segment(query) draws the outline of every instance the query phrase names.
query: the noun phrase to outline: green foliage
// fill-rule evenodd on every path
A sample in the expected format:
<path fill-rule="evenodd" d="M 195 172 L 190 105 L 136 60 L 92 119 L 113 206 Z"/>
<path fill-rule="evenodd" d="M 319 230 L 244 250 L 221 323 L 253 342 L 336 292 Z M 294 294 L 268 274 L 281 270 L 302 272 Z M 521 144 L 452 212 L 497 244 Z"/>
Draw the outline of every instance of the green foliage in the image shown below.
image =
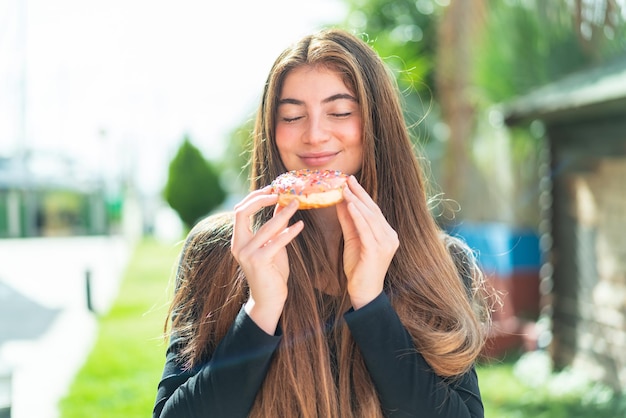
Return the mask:
<path fill-rule="evenodd" d="M 481 41 L 475 49 L 475 62 L 473 78 L 473 98 L 478 109 L 488 112 L 494 104 L 508 102 L 534 89 L 558 80 L 569 74 L 606 63 L 625 53 L 626 38 L 624 20 L 617 4 L 616 15 L 605 21 L 608 3 L 603 0 L 594 2 L 557 0 L 553 1 L 533 0 L 488 0 L 488 17 Z M 508 162 L 512 168 L 510 172 L 512 182 L 498 184 L 505 176 L 489 177 L 489 167 L 497 164 L 483 164 L 477 168 L 493 189 L 496 184 L 501 188 L 483 212 L 497 208 L 487 216 L 494 218 L 505 212 L 505 208 L 494 204 L 498 198 L 511 196 L 508 200 L 516 202 L 511 207 L 516 221 L 523 225 L 537 225 L 539 221 L 538 186 L 540 181 L 541 151 L 546 145 L 541 135 L 532 134 L 531 129 L 526 126 L 515 128 L 506 128 L 509 148 Z M 577 19 L 576 3 L 587 8 Z M 490 150 L 484 150 L 494 162 L 500 157 Z M 500 128 L 491 126 L 492 132 Z M 475 139 L 474 144 L 481 141 Z"/>
<path fill-rule="evenodd" d="M 434 56 L 436 51 L 436 41 L 437 19 L 441 6 L 434 0 L 398 0 L 391 2 L 384 0 L 347 0 L 351 10 L 347 20 L 347 26 L 357 33 L 361 33 L 387 62 L 394 69 L 399 72 L 398 82 L 401 86 L 414 88 L 421 93 L 428 92 L 428 86 L 432 85 Z"/>
<path fill-rule="evenodd" d="M 163 191 L 163 195 L 167 203 L 176 211 L 187 228 L 191 228 L 198 220 L 220 205 L 225 199 L 226 193 L 220 184 L 218 173 L 212 164 L 203 157 L 199 149 L 192 144 L 190 139 L 186 136 L 176 154 L 170 163 L 167 182 Z"/>
<path fill-rule="evenodd" d="M 539 156 L 542 143 L 528 133 L 514 132 L 505 139 L 502 126 L 486 126 L 493 105 L 511 100 L 536 87 L 555 81 L 569 73 L 606 62 L 626 54 L 626 28 L 621 2 L 606 0 L 589 1 L 581 0 L 482 0 L 471 3 L 477 13 L 485 13 L 484 26 L 476 25 L 478 41 L 471 48 L 473 74 L 468 85 L 458 91 L 459 99 L 473 106 L 472 123 L 474 127 L 470 144 L 462 145 L 472 152 L 466 153 L 470 169 L 466 176 L 456 176 L 466 184 L 476 185 L 476 190 L 468 194 L 470 201 L 478 192 L 486 197 L 471 210 L 472 204 L 459 195 L 464 217 L 472 219 L 520 222 L 521 225 L 535 225 Z M 348 7 L 348 14 L 342 26 L 367 40 L 391 68 L 404 97 L 406 119 L 411 127 L 413 140 L 417 147 L 423 150 L 431 164 L 428 168 L 434 185 L 443 183 L 446 173 L 445 161 L 451 142 L 444 142 L 448 134 L 447 125 L 441 119 L 438 93 L 435 86 L 439 27 L 443 13 L 450 4 L 468 0 L 344 0 Z M 246 125 L 233 134 L 235 159 L 242 155 L 250 131 Z M 488 147 L 479 138 L 488 128 L 493 141 L 507 142 L 507 147 Z M 497 176 L 489 175 L 494 160 L 501 169 Z M 243 165 L 242 160 L 234 160 L 238 173 Z M 504 213 L 510 213 L 515 207 L 514 220 Z M 576 15 L 576 7 L 582 7 L 580 15 Z M 494 204 L 494 199 L 499 199 L 501 206 Z M 483 125 L 483 132 L 478 132 L 479 125 Z M 449 193 L 450 184 L 443 184 Z"/>
<path fill-rule="evenodd" d="M 524 93 L 535 87 L 542 85 L 582 66 L 586 60 L 573 31 L 571 17 L 558 8 L 552 13 L 539 13 L 536 5 L 530 8 L 531 2 L 511 1 L 492 1 L 490 5 L 489 16 L 484 44 L 477 48 L 476 83 L 488 96 L 488 104 L 503 101 Z"/>
<path fill-rule="evenodd" d="M 570 73 L 607 61 L 623 53 L 626 42 L 624 27 L 624 20 L 618 12 L 613 20 L 616 27 L 612 29 L 602 22 L 588 22 L 589 31 L 595 30 L 592 35 L 584 36 L 585 29 L 576 26 L 577 20 L 570 2 L 562 0 L 546 2 L 541 0 L 490 0 L 489 5 L 489 16 L 483 42 L 476 50 L 476 65 L 475 84 L 480 87 L 486 97 L 485 106 L 508 100 L 525 93 L 532 89 L 559 79 Z"/>
<path fill-rule="evenodd" d="M 529 358 L 540 356 L 539 352 L 531 352 L 518 357 L 507 357 L 501 361 L 482 364 L 477 368 L 486 417 L 511 418 L 609 418 L 622 417 L 626 412 L 626 397 L 618 395 L 600 383 L 594 383 L 585 378 L 567 371 L 558 373 L 546 369 L 542 362 L 529 361 Z"/>
<path fill-rule="evenodd" d="M 473 90 L 482 92 L 476 99 L 479 108 L 486 108 L 524 93 L 535 87 L 557 80 L 567 74 L 611 59 L 626 52 L 626 31 L 623 14 L 617 2 L 609 12 L 608 0 L 592 3 L 583 1 L 582 22 L 577 23 L 573 2 L 568 0 L 545 1 L 541 0 L 487 0 L 487 19 L 482 43 L 476 45 L 472 52 L 476 56 Z M 430 93 L 434 85 L 438 26 L 442 12 L 449 2 L 458 0 L 399 0 L 391 2 L 384 0 L 346 0 L 350 10 L 345 25 L 357 33 L 363 33 L 373 46 L 397 72 L 398 85 L 406 92 L 408 105 L 438 100 Z"/>
<path fill-rule="evenodd" d="M 362 36 L 379 54 L 394 72 L 398 85 L 404 96 L 405 104 L 405 116 L 410 125 L 416 125 L 431 115 L 432 107 L 436 105 L 433 95 L 434 77 L 434 68 L 437 38 L 437 22 L 442 9 L 441 1 L 429 0 L 398 0 L 391 2 L 387 0 L 347 0 L 350 10 L 344 26 Z M 427 140 L 433 136 L 427 133 L 420 139 Z M 429 132 L 432 126 L 428 123 L 424 128 Z M 418 135 L 413 135 L 416 142 Z"/>

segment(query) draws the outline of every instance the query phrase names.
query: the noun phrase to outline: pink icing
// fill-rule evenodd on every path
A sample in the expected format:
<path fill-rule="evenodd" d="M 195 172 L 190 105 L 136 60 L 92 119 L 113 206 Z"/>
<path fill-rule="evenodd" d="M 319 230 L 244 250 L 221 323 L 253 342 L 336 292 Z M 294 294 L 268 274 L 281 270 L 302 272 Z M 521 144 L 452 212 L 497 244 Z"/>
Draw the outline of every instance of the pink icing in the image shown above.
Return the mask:
<path fill-rule="evenodd" d="M 303 169 L 299 170 L 293 170 L 282 174 L 275 179 L 271 184 L 273 193 L 299 195 L 307 195 L 313 193 L 321 193 L 326 191 L 343 187 L 348 177 L 347 175 L 337 170 L 318 170 Z"/>

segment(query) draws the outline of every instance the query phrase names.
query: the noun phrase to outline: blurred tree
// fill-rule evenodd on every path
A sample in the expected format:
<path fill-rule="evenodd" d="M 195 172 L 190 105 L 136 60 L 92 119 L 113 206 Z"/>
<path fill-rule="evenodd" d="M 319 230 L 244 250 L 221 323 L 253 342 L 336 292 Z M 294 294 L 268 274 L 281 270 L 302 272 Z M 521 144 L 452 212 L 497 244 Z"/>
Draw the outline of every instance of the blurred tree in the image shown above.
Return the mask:
<path fill-rule="evenodd" d="M 470 154 L 469 147 L 475 116 L 475 107 L 470 94 L 473 72 L 473 50 L 486 19 L 486 0 L 398 0 L 391 2 L 384 0 L 347 0 L 350 10 L 346 23 L 353 31 L 366 33 L 373 46 L 396 71 L 398 83 L 405 95 L 407 121 L 411 122 L 424 122 L 420 136 L 414 135 L 414 143 L 426 145 L 430 160 L 435 167 L 431 173 L 434 182 L 445 191 L 444 204 L 462 200 L 465 183 L 472 180 L 467 178 Z M 458 206 L 453 203 L 451 208 L 439 207 L 442 216 L 452 216 L 449 211 Z M 427 102 L 428 106 L 424 108 L 423 102 Z"/>
<path fill-rule="evenodd" d="M 442 0 L 396 0 L 392 2 L 385 0 L 346 0 L 349 10 L 345 26 L 357 34 L 362 35 L 381 56 L 394 72 L 399 86 L 404 95 L 405 105 L 405 116 L 410 125 L 414 127 L 421 123 L 425 124 L 419 137 L 414 131 L 413 142 L 427 142 L 438 134 L 434 132 L 436 120 L 430 117 L 437 114 L 437 109 L 432 107 L 437 104 L 433 101 L 434 71 L 437 37 L 437 20 L 442 11 L 441 3 L 447 3 Z"/>
<path fill-rule="evenodd" d="M 396 72 L 399 84 L 408 96 L 412 94 L 430 98 L 433 88 L 437 102 L 451 83 L 450 77 L 467 80 L 461 84 L 487 86 L 518 85 L 526 88 L 508 89 L 495 100 L 508 99 L 530 88 L 556 79 L 587 64 L 602 62 L 625 51 L 623 0 L 430 0 L 345 0 L 349 10 L 345 23 L 346 27 L 364 36 Z M 472 69 L 481 65 L 483 77 L 477 78 Z M 512 81 L 505 70 L 517 75 Z M 474 94 L 464 89 L 464 95 Z M 492 59 L 485 62 L 485 54 Z"/>
<path fill-rule="evenodd" d="M 515 222 L 532 226 L 536 221 L 536 189 L 541 141 L 536 138 L 529 141 L 530 131 L 505 133 L 491 110 L 494 106 L 586 66 L 595 65 L 624 54 L 626 43 L 624 28 L 623 0 L 411 0 L 344 0 L 348 6 L 348 14 L 343 26 L 368 41 L 394 72 L 405 102 L 405 113 L 416 146 L 423 147 L 432 165 L 425 168 L 432 179 L 432 192 L 445 191 L 443 202 L 453 199 L 463 208 L 462 217 L 473 220 Z M 253 120 L 249 118 L 231 133 L 226 163 L 228 171 L 242 179 L 238 187 L 248 182 L 247 160 Z M 438 206 L 440 221 L 451 215 L 450 208 Z"/>
<path fill-rule="evenodd" d="M 622 11 L 616 0 L 574 1 L 562 0 L 547 2 L 535 0 L 489 0 L 489 17 L 485 32 L 476 51 L 476 72 L 473 79 L 483 95 L 481 100 L 487 105 L 505 101 L 527 92 L 531 89 L 558 79 L 570 73 L 608 61 L 626 52 L 626 36 Z"/>
<path fill-rule="evenodd" d="M 508 140 L 502 133 L 496 117 L 486 115 L 493 106 L 586 66 L 598 64 L 625 52 L 623 0 L 440 0 L 346 0 L 349 10 L 346 26 L 356 32 L 365 33 L 375 49 L 392 65 L 407 99 L 407 108 L 415 114 L 420 96 L 430 100 L 424 135 L 419 139 L 426 144 L 436 181 L 446 194 L 462 206 L 464 217 L 475 220 L 510 220 L 501 210 L 505 205 L 516 206 L 519 198 L 531 207 L 529 187 L 535 187 L 537 180 L 531 173 L 539 157 L 540 140 L 528 141 L 528 134 L 515 133 Z M 525 172 L 525 183 L 509 179 Z M 476 191 L 488 195 L 487 199 L 475 199 Z M 502 188 L 519 188 L 512 200 L 510 191 Z M 523 223 L 534 215 L 520 214 Z M 494 205 L 490 198 L 502 200 L 500 205 Z M 499 144 L 507 140 L 513 142 L 505 147 Z M 494 164 L 499 166 L 499 173 L 493 170 Z M 512 174 L 503 175 L 503 170 L 509 170 Z M 501 161 L 509 159 L 508 167 Z"/>
<path fill-rule="evenodd" d="M 594 1 L 582 0 L 574 0 L 572 5 L 574 20 L 574 28 L 584 55 L 594 62 L 601 62 L 615 54 L 624 54 L 626 44 L 624 34 L 624 0 L 598 0 Z"/>
<path fill-rule="evenodd" d="M 163 191 L 164 200 L 177 212 L 187 229 L 191 229 L 198 220 L 220 205 L 226 199 L 226 194 L 220 183 L 218 174 L 212 164 L 203 157 L 199 149 L 194 146 L 186 134 L 174 158 L 170 162 L 167 181 Z"/>
<path fill-rule="evenodd" d="M 472 76 L 474 68 L 474 46 L 483 30 L 487 15 L 485 0 L 462 1 L 452 1 L 444 10 L 438 23 L 435 77 L 437 97 L 441 110 L 441 117 L 447 127 L 446 150 L 443 160 L 442 174 L 442 186 L 448 196 L 457 201 L 465 200 L 462 194 L 466 187 L 465 183 L 468 178 L 469 148 L 476 118 L 476 106 L 470 92 L 473 83 Z"/>
<path fill-rule="evenodd" d="M 483 113 L 489 112 L 494 104 L 504 103 L 533 89 L 559 79 L 571 73 L 608 62 L 626 54 L 626 33 L 622 8 L 616 0 L 560 0 L 547 2 L 539 0 L 488 0 L 488 17 L 484 30 L 475 47 L 472 98 Z M 538 221 L 538 167 L 541 163 L 543 146 L 541 130 L 517 128 L 506 133 L 506 138 L 493 132 L 504 131 L 491 111 L 490 126 L 480 132 L 481 138 L 475 135 L 472 147 L 481 147 L 483 163 L 474 165 L 482 181 L 484 189 L 490 193 L 489 204 L 475 209 L 472 213 L 481 213 L 491 219 L 501 220 L 506 206 L 514 208 L 512 216 L 518 224 L 536 225 Z M 505 156 L 510 166 L 507 173 L 495 168 Z M 508 141 L 506 155 L 496 153 L 498 142 Z M 473 203 L 465 201 L 466 208 Z"/>

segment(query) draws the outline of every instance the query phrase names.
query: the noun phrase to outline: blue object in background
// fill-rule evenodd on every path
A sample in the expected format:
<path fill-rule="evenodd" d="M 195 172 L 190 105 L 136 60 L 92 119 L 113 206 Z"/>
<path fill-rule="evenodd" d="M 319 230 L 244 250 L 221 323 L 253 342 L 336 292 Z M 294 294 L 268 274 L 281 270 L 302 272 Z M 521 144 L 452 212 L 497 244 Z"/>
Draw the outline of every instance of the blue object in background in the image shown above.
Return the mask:
<path fill-rule="evenodd" d="M 449 229 L 448 233 L 465 241 L 475 252 L 482 268 L 487 274 L 494 274 L 503 279 L 512 277 L 515 272 L 522 271 L 539 271 L 541 264 L 541 257 L 538 234 L 529 228 L 517 228 L 501 223 L 463 223 Z"/>

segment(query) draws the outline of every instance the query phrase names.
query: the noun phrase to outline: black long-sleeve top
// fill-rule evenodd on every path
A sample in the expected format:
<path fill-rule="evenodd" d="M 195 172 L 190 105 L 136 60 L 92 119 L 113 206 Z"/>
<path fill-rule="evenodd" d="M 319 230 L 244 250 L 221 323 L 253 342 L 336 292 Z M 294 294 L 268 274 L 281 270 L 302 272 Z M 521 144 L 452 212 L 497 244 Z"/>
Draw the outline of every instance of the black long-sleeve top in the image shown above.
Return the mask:
<path fill-rule="evenodd" d="M 361 351 L 368 370 L 376 388 L 385 415 L 390 418 L 410 417 L 433 418 L 437 417 L 460 418 L 469 417 L 476 418 L 484 416 L 477 376 L 474 368 L 459 378 L 449 382 L 436 375 L 420 353 L 416 351 L 412 338 L 401 322 L 386 295 L 382 293 L 377 298 L 359 310 L 351 310 L 343 315 L 353 338 Z M 273 355 L 281 339 L 281 335 L 269 335 L 259 328 L 242 308 L 227 334 L 219 344 L 208 362 L 194 370 L 183 370 L 177 360 L 179 342 L 175 336 L 170 340 L 162 378 L 159 383 L 153 418 L 184 418 L 199 417 L 228 418 L 247 417 L 264 379 Z"/>

